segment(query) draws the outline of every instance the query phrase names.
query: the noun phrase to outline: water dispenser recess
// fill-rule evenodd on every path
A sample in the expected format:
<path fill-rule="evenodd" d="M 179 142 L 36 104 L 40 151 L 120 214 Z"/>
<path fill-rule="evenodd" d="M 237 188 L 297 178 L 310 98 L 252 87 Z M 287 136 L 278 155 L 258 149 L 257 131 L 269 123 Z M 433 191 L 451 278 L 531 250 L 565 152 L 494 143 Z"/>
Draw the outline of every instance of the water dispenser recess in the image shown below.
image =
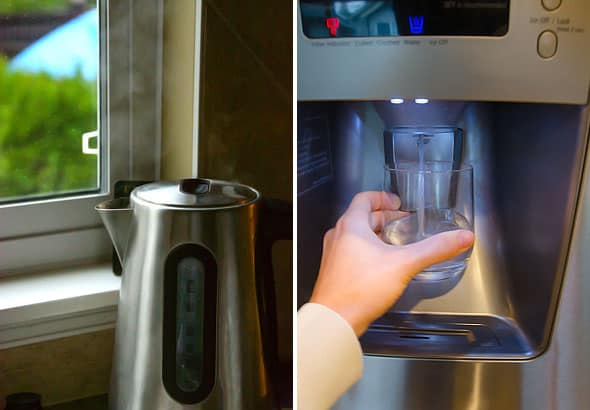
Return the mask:
<path fill-rule="evenodd" d="M 513 369 L 515 361 L 539 363 L 547 353 L 555 333 L 557 309 L 568 297 L 561 294 L 575 223 L 574 217 L 580 192 L 587 139 L 588 107 L 576 105 L 498 102 L 432 101 L 430 106 L 392 104 L 388 101 L 340 101 L 336 102 L 299 102 L 300 137 L 306 132 L 326 132 L 318 139 L 329 139 L 328 154 L 332 169 L 331 178 L 308 188 L 298 196 L 299 220 L 306 220 L 299 227 L 299 251 L 298 270 L 299 304 L 304 303 L 310 296 L 319 265 L 323 233 L 333 226 L 356 192 L 383 189 L 383 169 L 391 164 L 402 168 L 416 166 L 420 161 L 416 156 L 417 138 L 427 138 L 424 164 L 442 164 L 450 170 L 468 165 L 473 169 L 473 217 L 477 241 L 465 270 L 445 280 L 412 281 L 406 291 L 388 313 L 373 323 L 361 338 L 365 359 L 364 376 L 359 385 L 337 405 L 336 409 L 362 408 L 353 405 L 384 379 L 421 377 L 422 372 L 439 367 L 437 360 L 456 361 L 461 368 L 471 369 L 484 363 L 506 363 L 507 369 Z M 424 125 L 408 124 L 407 119 L 418 118 L 425 107 L 433 120 L 432 127 L 444 125 L 448 131 L 445 143 L 427 146 L 436 140 L 423 130 Z M 451 206 L 457 195 L 440 183 L 437 188 L 445 192 L 438 207 Z M 328 127 L 304 128 L 309 119 L 323 118 Z M 408 136 L 413 141 L 395 140 L 395 131 L 412 129 Z M 402 202 L 403 209 L 415 214 L 419 202 Z M 372 403 L 371 409 L 398 408 Z M 408 400 L 416 400 L 411 392 L 404 392 Z M 509 408 L 521 408 L 512 401 Z M 491 384 L 483 389 L 494 390 Z M 460 377 L 450 372 L 449 377 Z"/>
<path fill-rule="evenodd" d="M 319 262 L 319 255 L 312 248 L 320 246 L 322 235 L 339 217 L 355 193 L 366 190 L 392 190 L 391 185 L 397 185 L 397 192 L 416 188 L 418 180 L 407 181 L 403 179 L 404 170 L 422 166 L 418 155 L 420 144 L 424 144 L 423 166 L 428 169 L 459 169 L 468 165 L 473 168 L 473 209 L 460 212 L 474 213 L 477 241 L 466 270 L 456 277 L 419 283 L 413 280 L 406 292 L 387 314 L 372 325 L 361 340 L 365 352 L 371 355 L 444 358 L 514 359 L 528 359 L 538 356 L 547 348 L 555 315 L 557 291 L 563 277 L 568 240 L 572 233 L 576 197 L 580 180 L 586 137 L 581 126 L 586 120 L 586 108 L 573 105 L 432 101 L 430 107 L 394 105 L 387 101 L 369 102 L 298 103 L 302 119 L 325 117 L 333 129 L 328 130 L 334 174 L 331 180 L 299 196 L 301 217 L 313 221 L 317 208 L 324 213 L 322 221 L 300 227 L 302 254 L 299 276 L 301 297 L 309 297 Z M 435 204 L 425 195 L 427 216 L 429 207 L 443 210 L 454 206 L 458 192 L 450 191 L 448 179 L 434 185 L 439 202 Z M 427 110 L 434 123 L 428 127 L 407 124 L 408 119 L 419 118 L 420 112 Z M 402 173 L 382 184 L 383 167 L 399 167 Z M 438 332 L 447 336 L 410 339 L 399 337 L 400 332 L 419 334 Z M 419 199 L 401 203 L 403 210 L 415 215 L 419 206 Z M 453 331 L 471 335 L 471 341 L 454 335 Z M 567 139 L 555 138 L 556 130 L 569 135 Z M 531 135 L 536 136 L 532 147 L 525 138 Z M 541 122 L 538 118 L 551 118 L 551 123 Z M 531 294 L 529 286 L 535 282 L 535 292 Z M 542 181 L 543 190 L 533 190 Z M 527 152 L 524 166 L 522 152 Z M 543 215 L 552 215 L 549 221 Z"/>

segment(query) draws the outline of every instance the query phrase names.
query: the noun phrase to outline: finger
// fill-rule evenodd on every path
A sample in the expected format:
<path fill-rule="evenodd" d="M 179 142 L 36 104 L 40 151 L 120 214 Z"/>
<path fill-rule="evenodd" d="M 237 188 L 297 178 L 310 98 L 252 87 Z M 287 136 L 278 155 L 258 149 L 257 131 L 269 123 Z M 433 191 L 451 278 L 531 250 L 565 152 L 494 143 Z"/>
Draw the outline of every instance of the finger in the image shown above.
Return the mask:
<path fill-rule="evenodd" d="M 472 246 L 475 238 L 472 232 L 465 230 L 457 230 L 451 231 L 443 232 L 418 242 L 407 245 L 401 250 L 406 261 L 410 266 L 412 271 L 419 272 L 430 266 L 453 258 L 464 252 Z"/>
<path fill-rule="evenodd" d="M 323 247 L 325 248 L 330 248 L 333 240 L 334 232 L 334 228 L 330 229 L 325 233 L 323 240 Z"/>
<path fill-rule="evenodd" d="M 328 256 L 332 247 L 333 240 L 334 234 L 334 229 L 329 229 L 325 234 L 323 240 L 323 245 L 321 259 L 320 265 L 324 264 L 324 261 Z"/>
<path fill-rule="evenodd" d="M 401 203 L 399 197 L 394 194 L 381 191 L 367 191 L 356 194 L 346 212 L 362 212 L 368 214 L 373 211 L 384 210 L 395 210 L 399 209 Z"/>
<path fill-rule="evenodd" d="M 385 226 L 390 222 L 402 218 L 410 214 L 408 212 L 398 211 L 393 211 L 385 210 L 383 211 L 375 211 L 371 213 L 370 219 L 370 223 L 371 229 L 375 232 L 382 231 Z"/>

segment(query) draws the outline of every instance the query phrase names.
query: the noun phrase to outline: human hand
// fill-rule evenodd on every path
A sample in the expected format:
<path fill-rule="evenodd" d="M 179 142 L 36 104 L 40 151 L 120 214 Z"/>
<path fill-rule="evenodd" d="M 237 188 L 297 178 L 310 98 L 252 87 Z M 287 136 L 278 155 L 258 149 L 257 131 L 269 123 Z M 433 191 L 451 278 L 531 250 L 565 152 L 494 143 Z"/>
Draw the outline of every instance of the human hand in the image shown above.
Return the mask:
<path fill-rule="evenodd" d="M 382 241 L 376 233 L 381 232 L 383 222 L 405 216 L 407 213 L 399 211 L 400 201 L 397 196 L 383 192 L 372 191 L 358 194 L 354 197 L 349 207 L 333 228 L 325 234 L 320 270 L 310 302 L 322 304 L 340 314 L 352 327 L 358 336 L 365 332 L 371 322 L 381 316 L 399 298 L 414 275 L 431 265 L 453 258 L 470 248 L 474 241 L 474 234 L 466 230 L 459 230 L 443 232 L 418 242 L 402 246 L 389 245 Z"/>

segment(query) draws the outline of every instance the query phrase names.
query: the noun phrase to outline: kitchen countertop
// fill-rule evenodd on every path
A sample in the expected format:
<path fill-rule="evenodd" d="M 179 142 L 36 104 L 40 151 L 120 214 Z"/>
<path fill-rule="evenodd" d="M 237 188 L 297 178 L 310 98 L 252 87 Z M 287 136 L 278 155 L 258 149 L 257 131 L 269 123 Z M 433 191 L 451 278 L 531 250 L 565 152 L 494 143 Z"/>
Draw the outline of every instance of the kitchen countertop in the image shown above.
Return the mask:
<path fill-rule="evenodd" d="M 47 407 L 44 408 L 47 410 L 108 410 L 108 402 L 107 395 L 102 395 L 89 398 Z M 281 410 L 292 410 L 285 408 Z"/>
<path fill-rule="evenodd" d="M 45 407 L 46 410 L 108 410 L 108 402 L 107 395 L 101 395 L 71 402 Z"/>

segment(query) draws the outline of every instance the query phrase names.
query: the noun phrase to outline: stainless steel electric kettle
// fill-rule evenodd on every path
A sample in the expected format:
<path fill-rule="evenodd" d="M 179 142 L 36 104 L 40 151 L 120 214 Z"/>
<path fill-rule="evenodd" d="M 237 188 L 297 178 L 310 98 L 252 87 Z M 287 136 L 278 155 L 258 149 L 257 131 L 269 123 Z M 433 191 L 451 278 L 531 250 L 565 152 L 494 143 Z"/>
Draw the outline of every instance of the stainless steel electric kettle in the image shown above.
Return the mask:
<path fill-rule="evenodd" d="M 128 199 L 115 199 L 96 206 L 110 235 L 123 268 L 109 404 L 111 410 L 268 409 L 278 407 L 272 383 L 277 377 L 277 351 L 276 318 L 271 253 L 273 241 L 292 238 L 292 212 L 290 203 L 262 199 L 259 192 L 249 186 L 208 179 L 186 179 L 178 182 L 156 182 L 135 188 Z"/>

